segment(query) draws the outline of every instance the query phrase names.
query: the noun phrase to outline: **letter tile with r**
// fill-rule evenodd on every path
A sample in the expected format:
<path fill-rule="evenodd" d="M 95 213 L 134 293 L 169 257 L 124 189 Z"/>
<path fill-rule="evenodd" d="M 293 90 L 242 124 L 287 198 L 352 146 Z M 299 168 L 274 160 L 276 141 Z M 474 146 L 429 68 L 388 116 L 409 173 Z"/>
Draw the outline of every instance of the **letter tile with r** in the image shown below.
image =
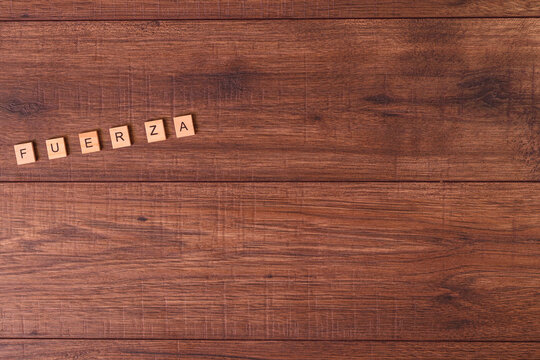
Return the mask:
<path fill-rule="evenodd" d="M 126 126 L 122 126 L 118 127 L 110 128 L 110 133 L 111 141 L 113 149 L 115 149 L 132 146 L 131 145 L 131 141 L 129 133 L 129 129 L 127 125 Z"/>

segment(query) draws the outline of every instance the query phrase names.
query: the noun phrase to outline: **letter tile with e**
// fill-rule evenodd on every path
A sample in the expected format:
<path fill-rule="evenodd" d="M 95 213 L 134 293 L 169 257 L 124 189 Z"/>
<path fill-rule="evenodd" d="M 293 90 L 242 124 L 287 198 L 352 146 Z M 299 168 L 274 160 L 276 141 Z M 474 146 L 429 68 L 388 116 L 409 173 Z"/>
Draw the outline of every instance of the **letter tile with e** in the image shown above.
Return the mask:
<path fill-rule="evenodd" d="M 97 131 L 89 131 L 91 132 L 87 132 L 79 134 L 79 138 L 80 142 L 81 150 L 83 154 L 86 154 L 100 151 L 100 145 L 98 133 Z"/>

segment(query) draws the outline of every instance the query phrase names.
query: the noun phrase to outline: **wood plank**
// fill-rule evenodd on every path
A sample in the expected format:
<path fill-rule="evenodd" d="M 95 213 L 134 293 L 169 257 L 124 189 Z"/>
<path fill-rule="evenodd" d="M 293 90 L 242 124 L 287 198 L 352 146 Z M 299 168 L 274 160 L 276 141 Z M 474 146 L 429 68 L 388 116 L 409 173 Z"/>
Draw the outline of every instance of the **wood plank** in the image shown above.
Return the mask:
<path fill-rule="evenodd" d="M 455 184 L 245 183 L 227 184 L 205 183 L 53 184 L 17 183 L 0 185 L 0 294 L 0 337 L 203 339 L 460 340 L 539 341 L 540 334 L 539 282 L 540 184 Z"/>
<path fill-rule="evenodd" d="M 151 359 L 172 360 L 194 358 L 202 360 L 229 359 L 257 360 L 284 359 L 294 360 L 321 359 L 335 360 L 350 359 L 424 359 L 490 359 L 494 358 L 515 359 L 532 359 L 540 357 L 540 345 L 536 343 L 493 343 L 405 342 L 369 342 L 309 341 L 185 341 L 163 340 L 152 341 L 144 340 L 131 341 L 127 340 L 115 341 L 63 340 L 0 340 L 0 359 L 40 359 L 44 360 L 61 359 L 105 359 L 110 360 L 123 359 Z"/>
<path fill-rule="evenodd" d="M 302 180 L 538 180 L 540 175 L 540 141 L 537 121 L 538 105 L 535 91 L 539 86 L 540 19 L 468 20 L 325 21 L 153 22 L 72 22 L 0 23 L 0 121 L 4 130 L 0 136 L 0 181 L 50 180 L 54 181 L 147 180 L 291 181 Z M 44 160 L 30 166 L 16 166 L 12 145 L 35 139 L 40 159 L 46 160 L 45 139 L 66 135 L 71 149 L 69 158 L 52 162 Z M 135 146 L 112 154 L 108 128 L 120 125 L 131 125 Z M 90 156 L 81 156 L 76 134 L 100 128 L 104 151 Z M 169 141 L 146 144 L 143 121 L 167 117 Z M 194 112 L 198 135 L 175 140 L 171 117 Z"/>
<path fill-rule="evenodd" d="M 145 19 L 238 19 L 255 18 L 259 19 L 278 18 L 378 18 L 413 17 L 471 17 L 540 16 L 540 4 L 534 0 L 477 0 L 473 1 L 433 0 L 397 1 L 393 0 L 330 0 L 322 1 L 318 0 L 266 1 L 254 0 L 232 1 L 208 0 L 204 1 L 188 0 L 76 0 L 72 1 L 58 0 L 42 0 L 18 1 L 0 0 L 0 20 L 100 20 Z"/>

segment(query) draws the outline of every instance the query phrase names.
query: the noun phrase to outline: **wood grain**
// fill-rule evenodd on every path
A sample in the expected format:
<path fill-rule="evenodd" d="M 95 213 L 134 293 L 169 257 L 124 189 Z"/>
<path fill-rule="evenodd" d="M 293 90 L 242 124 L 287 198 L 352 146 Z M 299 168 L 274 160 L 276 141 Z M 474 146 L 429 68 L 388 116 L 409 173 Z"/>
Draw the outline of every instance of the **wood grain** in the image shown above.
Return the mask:
<path fill-rule="evenodd" d="M 0 0 L 0 20 L 90 20 L 165 19 L 238 19 L 255 18 L 259 19 L 278 18 L 378 18 L 413 17 L 471 17 L 540 16 L 540 4 L 534 0 L 424 0 L 406 1 L 384 0 L 316 0 L 290 0 L 286 1 L 254 0 L 232 1 L 208 0 L 203 1 L 193 0 L 78 0 L 71 1 L 59 0 L 33 0 L 29 1 L 11 0 Z"/>
<path fill-rule="evenodd" d="M 540 339 L 539 271 L 540 184 L 407 184 L 257 183 L 227 184 L 173 183 L 43 184 L 0 184 L 0 294 L 0 338 L 89 338 L 214 339 L 445 340 L 536 341 Z"/>
<path fill-rule="evenodd" d="M 491 180 L 538 180 L 540 176 L 540 141 L 536 90 L 539 84 L 540 19 L 470 20 L 269 21 L 207 22 L 72 22 L 0 23 L 0 121 L 4 130 L 0 135 L 0 181 L 98 181 L 105 179 L 121 181 L 213 180 L 224 181 Z M 143 121 L 166 117 L 170 140 L 156 144 L 146 144 Z M 35 139 L 40 161 L 30 166 L 15 166 L 13 144 Z M 82 157 L 76 134 L 100 128 L 104 152 Z M 132 130 L 135 146 L 112 153 L 108 128 L 128 124 Z M 194 113 L 198 135 L 183 139 L 174 139 L 172 116 Z M 66 135 L 71 156 L 54 162 L 46 161 L 45 139 Z"/>
<path fill-rule="evenodd" d="M 130 341 L 46 340 L 0 340 L 0 359 L 40 359 L 44 360 L 63 359 L 105 359 L 109 360 L 126 359 L 153 359 L 168 360 L 189 359 L 212 360 L 220 359 L 227 360 L 260 360 L 283 359 L 297 360 L 318 359 L 336 360 L 349 359 L 439 359 L 505 359 L 532 359 L 540 357 L 540 345 L 536 343 L 456 343 L 434 342 L 350 342 L 328 341 L 324 342 L 280 341 L 184 341 L 162 340 L 151 341 L 145 340 Z"/>

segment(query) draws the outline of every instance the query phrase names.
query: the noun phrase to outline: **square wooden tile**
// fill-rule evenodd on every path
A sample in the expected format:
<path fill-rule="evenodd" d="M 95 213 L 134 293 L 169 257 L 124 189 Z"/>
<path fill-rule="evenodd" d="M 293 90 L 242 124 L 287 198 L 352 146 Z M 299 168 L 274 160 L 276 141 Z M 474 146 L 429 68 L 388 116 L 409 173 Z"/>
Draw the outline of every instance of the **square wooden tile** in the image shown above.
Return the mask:
<path fill-rule="evenodd" d="M 122 126 L 118 127 L 110 128 L 110 133 L 111 141 L 113 149 L 116 149 L 131 146 L 131 142 L 129 133 L 129 129 L 127 125 L 126 126 Z"/>
<path fill-rule="evenodd" d="M 48 157 L 50 160 L 55 159 L 62 158 L 67 156 L 67 153 L 64 136 L 59 138 L 57 138 L 46 140 L 46 145 L 47 149 Z"/>
<path fill-rule="evenodd" d="M 166 140 L 166 134 L 163 119 L 157 119 L 159 120 L 154 120 L 145 122 L 145 126 L 147 138 L 149 143 L 154 142 Z"/>
<path fill-rule="evenodd" d="M 32 163 L 34 163 L 36 160 L 34 149 L 33 142 L 27 142 L 29 143 L 25 143 L 14 145 L 15 153 L 16 157 L 17 165 L 22 165 Z"/>
<path fill-rule="evenodd" d="M 79 138 L 80 142 L 81 150 L 83 154 L 86 154 L 100 151 L 100 145 L 98 133 L 97 131 L 89 131 L 91 132 L 87 132 L 79 134 Z"/>
<path fill-rule="evenodd" d="M 195 135 L 195 130 L 194 128 L 192 115 L 191 114 L 189 115 L 179 116 L 174 118 L 174 124 L 177 138 Z"/>

